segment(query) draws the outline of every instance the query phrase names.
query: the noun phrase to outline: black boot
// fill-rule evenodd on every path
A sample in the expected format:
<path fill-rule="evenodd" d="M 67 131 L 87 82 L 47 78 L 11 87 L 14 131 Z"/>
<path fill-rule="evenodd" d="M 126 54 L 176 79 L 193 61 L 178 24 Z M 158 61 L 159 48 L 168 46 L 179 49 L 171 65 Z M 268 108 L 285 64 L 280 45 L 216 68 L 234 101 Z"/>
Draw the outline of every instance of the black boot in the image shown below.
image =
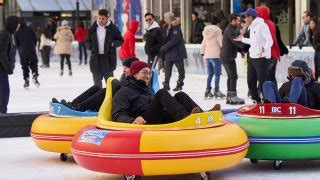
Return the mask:
<path fill-rule="evenodd" d="M 183 82 L 179 81 L 178 80 L 176 88 L 173 89 L 173 91 L 181 91 L 184 84 Z"/>
<path fill-rule="evenodd" d="M 214 95 L 215 98 L 218 99 L 216 98 L 221 98 L 222 99 L 226 97 L 227 96 L 220 91 L 220 90 L 215 88 Z"/>
<path fill-rule="evenodd" d="M 29 78 L 25 78 L 25 82 L 23 86 L 26 90 L 27 89 L 29 88 Z"/>
<path fill-rule="evenodd" d="M 40 87 L 40 84 L 37 78 L 37 76 L 38 75 L 34 74 L 32 80 L 34 84 L 38 87 Z"/>
<path fill-rule="evenodd" d="M 214 96 L 211 92 L 211 88 L 207 88 L 205 92 L 205 99 L 210 99 L 214 97 Z"/>
<path fill-rule="evenodd" d="M 163 85 L 163 89 L 167 90 L 168 92 L 170 89 L 169 83 L 164 82 L 162 83 Z"/>

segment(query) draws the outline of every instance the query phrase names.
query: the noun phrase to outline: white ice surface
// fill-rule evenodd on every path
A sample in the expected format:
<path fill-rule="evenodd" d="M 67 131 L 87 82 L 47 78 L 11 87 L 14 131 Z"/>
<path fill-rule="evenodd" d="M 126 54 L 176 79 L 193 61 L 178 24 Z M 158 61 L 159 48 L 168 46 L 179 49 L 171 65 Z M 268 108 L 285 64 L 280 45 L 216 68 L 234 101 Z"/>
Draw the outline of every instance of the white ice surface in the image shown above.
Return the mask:
<path fill-rule="evenodd" d="M 116 175 L 111 175 L 90 171 L 82 168 L 77 165 L 71 157 L 67 162 L 60 162 L 58 154 L 46 152 L 38 149 L 33 143 L 30 137 L 25 138 L 4 138 L 0 139 L 0 161 L 0 179 L 63 179 L 108 179 L 113 180 L 122 179 L 122 176 Z M 52 63 L 50 69 L 40 69 L 40 75 L 39 80 L 42 86 L 38 89 L 31 83 L 30 91 L 23 88 L 22 72 L 20 65 L 16 65 L 15 74 L 10 77 L 11 92 L 9 106 L 9 112 L 23 112 L 48 111 L 48 104 L 52 97 L 63 98 L 70 100 L 89 87 L 93 84 L 92 77 L 88 66 L 73 64 L 73 76 L 64 75 L 63 78 L 59 76 L 59 63 Z M 273 170 L 271 161 L 262 161 L 257 164 L 253 165 L 246 159 L 236 166 L 223 170 L 211 172 L 211 177 L 215 179 L 315 179 L 319 179 L 320 175 L 320 161 L 290 161 L 284 162 L 284 166 L 282 170 L 277 171 Z M 203 100 L 206 81 L 206 77 L 202 75 L 193 75 L 187 74 L 185 82 L 184 91 L 188 93 L 203 109 L 209 109 L 216 103 L 221 103 L 223 108 L 236 108 L 237 106 L 230 106 L 225 105 L 225 100 Z M 142 179 L 159 179 L 163 180 L 172 179 L 200 179 L 199 175 L 194 174 L 190 175 L 169 176 L 157 177 L 145 177 Z M 238 84 L 238 92 L 240 97 L 246 97 L 247 91 L 246 79 L 239 79 Z M 226 77 L 222 76 L 221 81 L 221 88 L 222 92 L 226 92 Z M 175 72 L 171 81 L 171 87 L 175 87 L 177 74 Z M 119 77 L 122 69 L 118 68 L 115 74 Z M 164 75 L 160 75 L 160 81 L 161 83 Z M 246 99 L 247 104 L 251 103 L 250 99 Z M 66 67 L 65 68 L 65 74 L 67 74 Z"/>

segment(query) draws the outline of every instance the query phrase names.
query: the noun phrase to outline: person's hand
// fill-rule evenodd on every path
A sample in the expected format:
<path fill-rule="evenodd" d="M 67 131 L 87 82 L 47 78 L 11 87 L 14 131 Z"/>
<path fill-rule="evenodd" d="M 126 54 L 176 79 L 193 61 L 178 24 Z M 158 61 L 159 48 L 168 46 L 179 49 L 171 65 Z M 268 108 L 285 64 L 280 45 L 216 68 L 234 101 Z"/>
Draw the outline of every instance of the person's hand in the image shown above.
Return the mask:
<path fill-rule="evenodd" d="M 146 121 L 140 116 L 136 118 L 133 123 L 136 124 L 146 124 Z"/>
<path fill-rule="evenodd" d="M 265 51 L 264 47 L 262 47 L 261 52 L 257 55 L 261 57 Z"/>
<path fill-rule="evenodd" d="M 241 42 L 243 38 L 243 35 L 241 35 L 236 38 L 232 40 L 236 41 Z"/>
<path fill-rule="evenodd" d="M 112 47 L 114 47 L 114 43 L 112 41 L 111 46 Z"/>

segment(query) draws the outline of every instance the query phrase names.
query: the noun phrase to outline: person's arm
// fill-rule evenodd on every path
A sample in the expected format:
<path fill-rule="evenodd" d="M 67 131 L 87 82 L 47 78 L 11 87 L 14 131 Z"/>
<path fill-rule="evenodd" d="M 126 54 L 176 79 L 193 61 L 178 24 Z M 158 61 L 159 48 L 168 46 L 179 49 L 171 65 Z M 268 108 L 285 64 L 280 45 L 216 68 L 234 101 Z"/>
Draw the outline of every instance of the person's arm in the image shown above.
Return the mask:
<path fill-rule="evenodd" d="M 303 27 L 294 41 L 292 45 L 296 45 L 304 38 L 305 38 L 304 28 Z"/>
<path fill-rule="evenodd" d="M 15 42 L 15 46 L 18 48 L 20 48 L 20 39 L 18 35 L 18 32 L 17 32 L 13 34 L 14 42 Z"/>
<path fill-rule="evenodd" d="M 171 39 L 165 44 L 161 47 L 160 52 L 164 53 L 168 51 L 170 49 L 176 45 L 181 41 L 181 36 L 182 38 L 181 34 L 181 32 L 182 34 L 181 29 L 174 29 L 171 31 L 173 31 L 172 33 L 173 35 Z"/>
<path fill-rule="evenodd" d="M 218 43 L 221 49 L 222 47 L 222 38 L 223 40 L 222 32 L 218 34 L 220 35 L 217 37 L 217 39 Z"/>
<path fill-rule="evenodd" d="M 129 49 L 131 57 L 135 57 L 135 36 L 134 35 L 129 38 L 129 43 L 128 41 L 129 45 Z"/>
<path fill-rule="evenodd" d="M 312 43 L 311 41 L 310 43 L 309 32 L 310 29 L 308 27 L 307 33 L 303 33 L 305 34 L 305 39 L 303 43 L 303 46 L 310 46 L 308 45 Z"/>
<path fill-rule="evenodd" d="M 200 54 L 203 55 L 204 55 L 206 46 L 206 42 L 205 38 L 203 38 L 200 49 Z"/>
<path fill-rule="evenodd" d="M 156 54 L 160 53 L 158 52 L 163 44 L 163 39 L 161 29 L 157 29 L 155 34 L 156 34 L 155 38 L 156 44 L 155 44 L 151 47 L 151 51 L 155 54 Z"/>
<path fill-rule="evenodd" d="M 121 34 L 121 33 L 115 25 L 114 31 L 115 29 L 115 37 L 112 43 L 114 48 L 119 47 L 123 44 L 124 40 Z"/>
<path fill-rule="evenodd" d="M 13 69 L 12 69 L 11 65 L 7 56 L 8 52 L 8 47 L 10 44 L 11 39 L 8 35 L 4 33 L 0 33 L 0 39 L 2 40 L 0 44 L 0 62 L 4 68 L 5 70 L 8 74 L 12 74 L 13 73 Z"/>
<path fill-rule="evenodd" d="M 90 30 L 89 29 L 88 33 L 85 38 L 85 42 L 88 49 L 91 50 L 92 48 L 92 31 Z"/>
<path fill-rule="evenodd" d="M 269 58 L 271 58 L 271 52 L 271 48 L 273 44 L 273 40 L 269 29 L 267 25 L 265 24 L 264 23 L 261 29 L 260 27 L 260 31 L 262 35 L 266 42 L 264 46 L 263 47 L 265 52 L 270 54 L 270 57 L 266 57 Z M 270 52 L 266 52 L 267 50 L 270 51 Z"/>
<path fill-rule="evenodd" d="M 135 120 L 135 118 L 130 116 L 129 114 L 130 106 L 130 101 L 128 96 L 125 91 L 122 90 L 124 89 L 120 89 L 116 94 L 114 98 L 113 99 L 112 116 L 112 120 L 116 122 L 131 123 Z"/>
<path fill-rule="evenodd" d="M 44 43 L 46 40 L 45 36 L 43 35 L 45 34 L 41 34 L 40 39 L 40 40 L 39 50 L 42 50 L 44 45 Z"/>
<path fill-rule="evenodd" d="M 34 30 L 32 29 L 31 28 L 32 35 L 32 39 L 35 45 L 36 48 L 37 45 L 37 36 Z"/>

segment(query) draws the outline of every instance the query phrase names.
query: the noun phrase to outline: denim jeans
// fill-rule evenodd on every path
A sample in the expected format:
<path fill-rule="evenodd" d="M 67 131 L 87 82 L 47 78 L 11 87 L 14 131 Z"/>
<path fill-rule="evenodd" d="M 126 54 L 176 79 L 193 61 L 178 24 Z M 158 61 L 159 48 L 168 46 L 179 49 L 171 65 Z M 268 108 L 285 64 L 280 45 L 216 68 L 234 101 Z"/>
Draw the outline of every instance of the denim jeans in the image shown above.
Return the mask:
<path fill-rule="evenodd" d="M 302 79 L 298 77 L 295 77 L 291 82 L 290 96 L 288 97 L 290 102 L 299 104 L 303 106 L 308 107 L 307 93 L 303 83 Z M 280 103 L 282 102 L 282 98 L 279 93 L 275 85 L 272 81 L 266 81 L 263 85 L 263 89 L 264 97 L 271 102 L 276 103 Z"/>
<path fill-rule="evenodd" d="M 87 49 L 85 43 L 86 42 L 79 42 L 79 59 L 81 64 L 82 62 L 83 56 L 84 54 L 84 60 L 86 64 L 87 62 Z"/>
<path fill-rule="evenodd" d="M 7 107 L 9 100 L 10 90 L 9 83 L 8 74 L 4 72 L 0 72 L 0 113 L 7 113 Z"/>
<path fill-rule="evenodd" d="M 214 58 L 210 59 L 206 59 L 208 73 L 207 82 L 207 89 L 211 88 L 211 82 L 214 74 L 215 76 L 215 89 L 219 89 L 220 80 L 221 70 L 221 59 L 219 58 Z"/>

